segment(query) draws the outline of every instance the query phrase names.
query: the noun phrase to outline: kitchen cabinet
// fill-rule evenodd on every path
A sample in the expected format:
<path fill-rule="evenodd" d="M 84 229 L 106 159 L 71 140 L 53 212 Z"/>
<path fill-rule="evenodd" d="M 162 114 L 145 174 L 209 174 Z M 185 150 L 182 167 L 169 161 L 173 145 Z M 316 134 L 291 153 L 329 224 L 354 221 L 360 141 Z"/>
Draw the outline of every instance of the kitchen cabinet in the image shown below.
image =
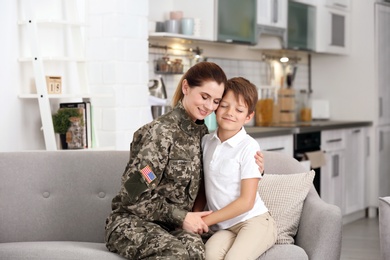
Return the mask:
<path fill-rule="evenodd" d="M 350 24 L 352 33 L 350 35 L 353 46 L 350 50 L 348 56 L 342 55 L 319 55 L 314 52 L 311 56 L 311 78 L 314 91 L 313 98 L 320 98 L 329 100 L 331 111 L 331 118 L 335 120 L 371 120 L 373 126 L 366 131 L 370 140 L 369 147 L 370 155 L 367 162 L 366 195 L 366 204 L 369 216 L 373 217 L 377 216 L 379 189 L 384 184 L 380 179 L 387 178 L 390 166 L 389 154 L 386 155 L 386 148 L 380 151 L 380 143 L 386 146 L 386 131 L 381 132 L 390 126 L 390 90 L 388 69 L 390 65 L 390 56 L 385 53 L 390 53 L 390 34 L 388 27 L 390 20 L 390 6 L 386 4 L 381 4 L 374 0 L 365 1 L 351 1 L 350 12 Z M 359 93 L 352 97 L 351 93 Z M 380 138 L 384 141 L 379 142 Z"/>
<path fill-rule="evenodd" d="M 288 47 L 295 49 L 311 50 L 319 53 L 342 54 L 348 54 L 350 46 L 350 15 L 349 11 L 350 5 L 348 0 L 320 0 L 316 1 L 294 0 L 289 0 L 288 7 L 288 27 L 287 31 Z"/>
<path fill-rule="evenodd" d="M 288 5 L 288 15 L 287 38 L 287 47 L 291 49 L 310 51 L 315 51 L 315 43 L 316 7 L 310 4 L 304 3 L 301 1 L 295 1 L 289 0 Z"/>
<path fill-rule="evenodd" d="M 244 44 L 255 44 L 257 41 L 256 18 L 256 0 L 247 0 L 238 2 L 234 0 L 225 0 L 221 1 L 215 0 L 184 1 L 180 0 L 149 0 L 149 22 L 162 22 L 169 19 L 169 12 L 179 10 L 183 12 L 183 17 L 200 19 L 200 35 L 190 35 L 162 32 L 153 32 L 148 35 L 151 37 L 170 37 L 194 40 L 215 41 Z"/>
<path fill-rule="evenodd" d="M 366 166 L 366 161 L 368 156 L 367 137 L 366 128 L 353 128 L 351 129 L 345 129 L 346 144 L 345 161 L 346 166 L 345 167 L 344 191 L 345 209 L 344 214 L 350 214 L 365 209 L 365 175 L 367 171 Z"/>
<path fill-rule="evenodd" d="M 223 0 L 219 1 L 217 0 L 217 41 L 232 43 L 248 44 L 252 45 L 257 42 L 257 32 L 256 28 L 257 20 L 256 12 L 257 0 L 244 0 L 240 1 L 232 0 Z"/>
<path fill-rule="evenodd" d="M 388 30 L 388 26 L 390 23 L 390 6 L 382 5 L 377 5 L 377 13 L 376 20 L 377 28 L 376 26 L 377 44 L 377 59 L 378 64 L 377 68 L 378 78 L 378 97 L 379 111 L 378 115 L 379 119 L 379 125 L 385 125 L 390 124 L 390 74 L 388 70 L 390 66 L 390 49 L 389 45 L 390 41 L 390 31 Z"/>
<path fill-rule="evenodd" d="M 383 126 L 378 128 L 378 138 L 379 136 L 378 145 L 378 159 L 379 164 L 378 168 L 379 172 L 379 197 L 388 196 L 390 195 L 390 166 L 389 162 L 390 154 L 390 126 Z"/>
<path fill-rule="evenodd" d="M 280 135 L 282 136 L 265 137 L 259 138 L 255 138 L 256 140 L 259 144 L 262 151 L 272 151 L 285 153 L 291 156 L 293 156 L 293 135 Z"/>
<path fill-rule="evenodd" d="M 347 4 L 340 4 L 334 0 L 335 1 L 326 1 L 333 3 L 330 5 L 317 5 L 316 22 L 316 44 L 315 51 L 321 53 L 344 54 L 348 54 L 350 47 L 350 14 L 347 8 Z"/>
<path fill-rule="evenodd" d="M 257 24 L 261 26 L 268 26 L 273 28 L 277 28 L 286 29 L 287 27 L 287 4 L 288 4 L 287 0 L 257 0 Z"/>
<path fill-rule="evenodd" d="M 344 206 L 344 197 L 343 190 L 344 186 L 345 164 L 345 150 L 346 150 L 344 130 L 329 130 L 321 132 L 321 148 L 325 153 L 326 163 L 321 169 L 321 198 L 326 202 L 340 207 L 340 208 L 343 215 L 345 211 Z"/>

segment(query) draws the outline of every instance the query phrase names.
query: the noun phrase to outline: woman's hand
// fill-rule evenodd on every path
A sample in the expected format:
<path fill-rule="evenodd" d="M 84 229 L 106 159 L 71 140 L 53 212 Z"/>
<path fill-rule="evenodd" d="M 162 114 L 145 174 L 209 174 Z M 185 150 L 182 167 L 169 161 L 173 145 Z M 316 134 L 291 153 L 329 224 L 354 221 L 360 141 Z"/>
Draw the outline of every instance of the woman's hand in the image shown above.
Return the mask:
<path fill-rule="evenodd" d="M 264 158 L 263 154 L 259 151 L 257 151 L 255 157 L 256 163 L 259 167 L 259 170 L 262 175 L 264 174 Z"/>
<path fill-rule="evenodd" d="M 200 212 L 188 212 L 184 220 L 183 225 L 183 229 L 193 233 L 202 234 L 208 232 L 209 229 L 202 219 L 202 217 L 206 216 L 212 213 L 212 211 L 204 211 Z"/>

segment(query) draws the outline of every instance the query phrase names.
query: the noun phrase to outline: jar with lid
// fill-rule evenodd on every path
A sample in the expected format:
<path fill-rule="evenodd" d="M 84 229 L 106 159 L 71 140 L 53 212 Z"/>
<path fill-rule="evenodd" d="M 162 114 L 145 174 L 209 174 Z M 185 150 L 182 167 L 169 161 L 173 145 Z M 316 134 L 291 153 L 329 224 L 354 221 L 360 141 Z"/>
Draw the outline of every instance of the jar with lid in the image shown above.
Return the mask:
<path fill-rule="evenodd" d="M 171 72 L 171 62 L 169 57 L 168 56 L 164 56 L 157 61 L 156 72 L 161 73 L 167 73 Z"/>
<path fill-rule="evenodd" d="M 272 124 L 273 120 L 273 113 L 275 94 L 275 89 L 272 87 L 265 87 L 260 89 L 260 98 L 256 104 L 255 118 L 255 122 L 256 126 L 269 126 Z"/>
<path fill-rule="evenodd" d="M 299 117 L 300 121 L 304 122 L 308 122 L 312 120 L 311 103 L 311 97 L 310 93 L 306 90 L 300 90 L 299 97 Z"/>

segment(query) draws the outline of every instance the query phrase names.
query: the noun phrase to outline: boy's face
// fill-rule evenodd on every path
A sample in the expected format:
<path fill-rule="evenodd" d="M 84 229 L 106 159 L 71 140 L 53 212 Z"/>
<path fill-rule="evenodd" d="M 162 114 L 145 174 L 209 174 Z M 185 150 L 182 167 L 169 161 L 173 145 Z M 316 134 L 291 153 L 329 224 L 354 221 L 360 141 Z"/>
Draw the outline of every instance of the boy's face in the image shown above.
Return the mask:
<path fill-rule="evenodd" d="M 239 95 L 238 101 L 232 91 L 228 91 L 223 97 L 217 110 L 216 111 L 216 119 L 219 127 L 223 130 L 234 131 L 238 132 L 242 127 L 245 124 L 251 120 L 254 114 L 253 112 L 248 115 L 248 108 L 243 99 L 241 95 Z"/>

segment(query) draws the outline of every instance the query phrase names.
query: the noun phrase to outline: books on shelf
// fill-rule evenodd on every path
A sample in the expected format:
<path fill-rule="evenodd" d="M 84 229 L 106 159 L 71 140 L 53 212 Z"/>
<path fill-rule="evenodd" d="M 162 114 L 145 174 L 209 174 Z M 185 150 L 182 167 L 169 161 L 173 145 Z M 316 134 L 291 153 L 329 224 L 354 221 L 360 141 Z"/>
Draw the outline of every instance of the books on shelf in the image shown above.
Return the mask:
<path fill-rule="evenodd" d="M 68 103 L 60 103 L 60 108 L 78 108 L 82 110 L 84 125 L 83 123 L 84 135 L 83 139 L 84 141 L 84 148 L 92 148 L 92 132 L 91 111 L 91 103 L 89 102 L 72 102 Z"/>

